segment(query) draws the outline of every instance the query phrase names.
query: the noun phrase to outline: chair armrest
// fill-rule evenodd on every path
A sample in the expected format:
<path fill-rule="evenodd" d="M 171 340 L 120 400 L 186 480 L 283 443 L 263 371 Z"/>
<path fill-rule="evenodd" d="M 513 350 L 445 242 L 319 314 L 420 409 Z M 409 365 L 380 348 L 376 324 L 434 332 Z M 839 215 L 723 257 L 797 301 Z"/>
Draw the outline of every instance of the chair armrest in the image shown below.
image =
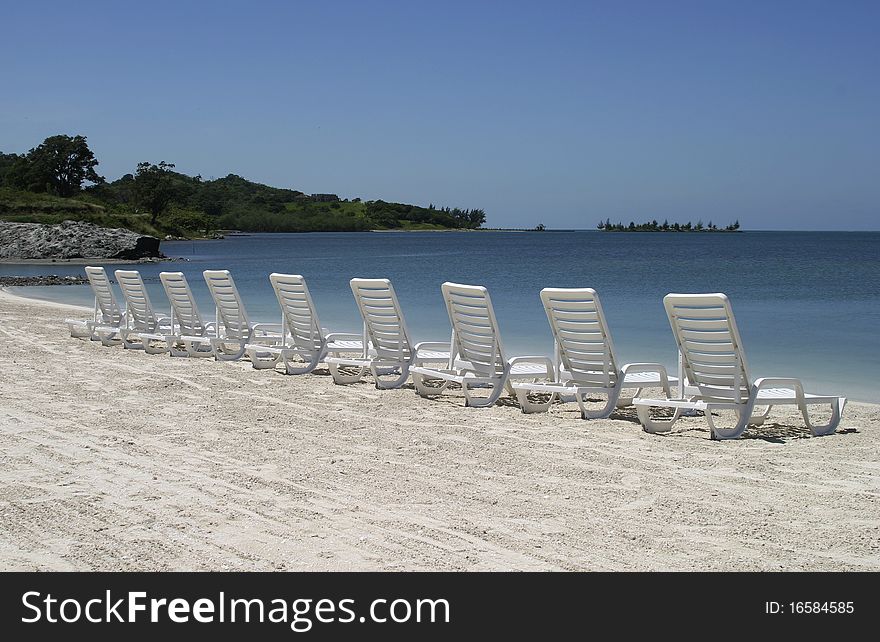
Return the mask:
<path fill-rule="evenodd" d="M 420 350 L 427 350 L 449 352 L 450 350 L 450 346 L 449 342 L 421 342 L 413 345 L 413 352 L 417 355 Z"/>
<path fill-rule="evenodd" d="M 547 376 L 553 378 L 556 376 L 555 367 L 552 360 L 548 357 L 544 356 L 519 356 L 508 359 L 507 363 L 509 368 L 510 368 L 519 363 L 535 363 L 544 364 L 547 369 Z"/>
<path fill-rule="evenodd" d="M 666 394 L 668 400 L 671 396 L 671 391 L 667 369 L 662 364 L 656 363 L 643 363 L 632 363 L 623 365 L 621 369 L 621 378 L 625 379 L 626 375 L 631 373 L 650 372 L 654 372 L 660 374 L 660 382 Z"/>
<path fill-rule="evenodd" d="M 797 397 L 800 399 L 804 399 L 804 394 L 802 382 L 798 379 L 792 378 L 767 377 L 757 379 L 754 383 L 752 387 L 755 393 L 760 390 L 765 388 L 784 387 L 789 387 L 794 389 Z"/>
<path fill-rule="evenodd" d="M 255 332 L 260 331 L 266 333 L 273 332 L 281 334 L 282 328 L 281 324 L 273 323 L 255 323 L 251 325 L 251 329 Z"/>
<path fill-rule="evenodd" d="M 662 364 L 656 363 L 630 363 L 622 366 L 621 370 L 624 374 L 642 372 L 654 372 L 659 373 L 661 377 L 665 376 L 668 380 L 668 374 L 666 368 Z"/>

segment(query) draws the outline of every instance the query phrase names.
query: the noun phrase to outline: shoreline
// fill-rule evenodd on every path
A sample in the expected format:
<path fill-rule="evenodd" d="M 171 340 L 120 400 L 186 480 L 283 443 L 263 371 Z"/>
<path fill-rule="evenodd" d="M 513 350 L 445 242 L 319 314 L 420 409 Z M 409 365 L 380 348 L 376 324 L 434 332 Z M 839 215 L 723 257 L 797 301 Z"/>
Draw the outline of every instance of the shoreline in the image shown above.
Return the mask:
<path fill-rule="evenodd" d="M 93 264 L 108 265 L 135 264 L 160 263 L 161 262 L 185 260 L 186 259 L 171 257 L 157 257 L 141 259 L 114 259 L 94 257 L 88 257 L 86 258 L 54 259 L 0 259 L 0 264 L 5 265 L 82 265 L 84 266 Z"/>
<path fill-rule="evenodd" d="M 766 427 L 737 441 L 712 442 L 704 421 L 686 417 L 666 436 L 644 434 L 629 408 L 606 420 L 582 421 L 575 404 L 556 405 L 549 414 L 525 415 L 507 401 L 487 409 L 465 408 L 458 390 L 437 399 L 420 399 L 411 388 L 377 391 L 371 382 L 335 386 L 326 371 L 296 376 L 253 369 L 249 363 L 171 358 L 70 338 L 62 319 L 92 313 L 88 308 L 32 299 L 0 290 L 0 357 L 5 375 L 0 381 L 0 507 L 7 518 L 0 529 L 0 565 L 6 570 L 736 570 L 879 570 L 877 502 L 880 495 L 880 405 L 849 403 L 837 434 L 811 439 L 797 412 L 782 409 Z"/>

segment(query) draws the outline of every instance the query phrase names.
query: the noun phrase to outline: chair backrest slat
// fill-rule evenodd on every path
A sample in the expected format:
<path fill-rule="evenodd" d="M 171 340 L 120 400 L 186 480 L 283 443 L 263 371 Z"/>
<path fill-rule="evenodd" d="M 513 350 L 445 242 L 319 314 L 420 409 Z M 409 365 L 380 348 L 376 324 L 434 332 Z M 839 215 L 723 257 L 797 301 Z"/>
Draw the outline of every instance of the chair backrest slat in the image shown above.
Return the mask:
<path fill-rule="evenodd" d="M 469 362 L 476 374 L 486 376 L 495 376 L 505 367 L 506 359 L 500 337 L 500 333 L 490 296 L 485 287 L 459 284 L 448 282 L 442 284 L 441 289 L 454 334 L 455 350 L 461 360 Z"/>
<path fill-rule="evenodd" d="M 619 366 L 599 296 L 593 288 L 546 288 L 541 291 L 541 300 L 556 342 L 557 353 L 564 369 L 568 371 L 575 382 L 611 387 L 617 384 Z"/>
<path fill-rule="evenodd" d="M 664 304 L 681 356 L 683 369 L 690 385 L 695 386 L 703 397 L 730 400 L 741 402 L 748 398 L 750 381 L 742 343 L 728 297 L 722 293 L 700 294 L 671 294 L 664 296 Z"/>
<path fill-rule="evenodd" d="M 185 275 L 181 272 L 161 272 L 159 277 L 171 306 L 175 324 L 176 322 L 180 334 L 186 336 L 204 336 L 206 332 L 206 327 L 203 321 Z"/>
<path fill-rule="evenodd" d="M 104 267 L 86 266 L 85 271 L 91 288 L 95 296 L 97 305 L 100 312 L 100 322 L 110 325 L 117 326 L 121 325 L 123 321 L 124 313 L 119 305 Z"/>
<path fill-rule="evenodd" d="M 317 351 L 321 349 L 324 339 L 317 313 L 304 277 L 300 275 L 273 273 L 269 277 L 281 310 L 285 327 L 291 338 L 291 344 L 295 347 L 310 351 Z"/>
<path fill-rule="evenodd" d="M 355 278 L 350 280 L 350 286 L 365 326 L 367 337 L 378 358 L 396 361 L 407 361 L 411 356 L 412 346 L 404 317 L 392 284 L 388 279 L 369 279 Z"/>
<path fill-rule="evenodd" d="M 215 303 L 219 316 L 219 320 L 225 331 L 225 336 L 232 339 L 247 339 L 251 333 L 249 320 L 236 286 L 229 271 L 225 270 L 205 270 L 203 274 L 210 293 Z"/>
<path fill-rule="evenodd" d="M 159 326 L 159 322 L 140 274 L 137 270 L 119 270 L 115 271 L 116 279 L 120 286 L 126 305 L 126 312 L 129 318 L 131 329 L 143 332 L 155 332 Z"/>

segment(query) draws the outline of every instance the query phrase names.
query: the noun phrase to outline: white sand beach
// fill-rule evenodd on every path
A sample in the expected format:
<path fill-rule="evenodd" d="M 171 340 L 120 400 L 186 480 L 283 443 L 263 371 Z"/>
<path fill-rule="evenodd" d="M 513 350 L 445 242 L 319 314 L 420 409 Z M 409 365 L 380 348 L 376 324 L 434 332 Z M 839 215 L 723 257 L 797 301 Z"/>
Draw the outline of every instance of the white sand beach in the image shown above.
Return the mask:
<path fill-rule="evenodd" d="M 670 435 L 646 435 L 630 410 L 601 421 L 581 421 L 575 403 L 556 407 L 547 415 L 523 415 L 512 401 L 485 410 L 465 408 L 459 392 L 434 400 L 420 399 L 411 388 L 379 392 L 370 382 L 337 387 L 327 374 L 292 376 L 252 369 L 250 364 L 153 356 L 69 337 L 63 317 L 89 315 L 87 310 L 0 294 L 0 570 L 880 570 L 880 406 L 850 402 L 836 435 L 812 439 L 795 411 L 781 410 L 769 424 L 737 441 L 713 442 L 702 418 L 683 419 Z"/>

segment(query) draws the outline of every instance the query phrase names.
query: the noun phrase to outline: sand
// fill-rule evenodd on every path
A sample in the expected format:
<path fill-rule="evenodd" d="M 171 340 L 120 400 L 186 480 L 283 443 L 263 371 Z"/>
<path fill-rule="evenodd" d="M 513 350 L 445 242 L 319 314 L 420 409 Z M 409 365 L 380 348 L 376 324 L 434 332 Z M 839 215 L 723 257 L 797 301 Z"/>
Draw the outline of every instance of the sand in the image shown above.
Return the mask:
<path fill-rule="evenodd" d="M 295 377 L 251 368 L 250 364 L 152 356 L 70 337 L 61 319 L 88 314 L 82 309 L 0 294 L 0 570 L 880 570 L 880 406 L 849 403 L 837 435 L 812 439 L 794 412 L 782 411 L 773 422 L 737 441 L 712 442 L 703 419 L 685 418 L 668 436 L 646 434 L 627 409 L 604 421 L 581 421 L 574 404 L 554 407 L 549 415 L 524 415 L 509 401 L 486 410 L 465 408 L 459 391 L 437 400 L 420 399 L 411 388 L 379 392 L 369 382 L 337 387 L 326 372 Z"/>

